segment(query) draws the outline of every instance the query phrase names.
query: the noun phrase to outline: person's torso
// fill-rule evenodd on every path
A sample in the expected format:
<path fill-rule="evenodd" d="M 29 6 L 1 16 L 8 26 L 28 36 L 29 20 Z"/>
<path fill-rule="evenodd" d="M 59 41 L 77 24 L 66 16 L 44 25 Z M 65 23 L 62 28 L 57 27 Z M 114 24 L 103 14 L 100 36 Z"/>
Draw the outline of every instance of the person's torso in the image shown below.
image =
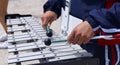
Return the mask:
<path fill-rule="evenodd" d="M 81 19 L 85 19 L 88 15 L 88 14 L 91 10 L 96 9 L 104 8 L 105 6 L 105 0 L 71 0 L 70 14 L 76 17 Z"/>

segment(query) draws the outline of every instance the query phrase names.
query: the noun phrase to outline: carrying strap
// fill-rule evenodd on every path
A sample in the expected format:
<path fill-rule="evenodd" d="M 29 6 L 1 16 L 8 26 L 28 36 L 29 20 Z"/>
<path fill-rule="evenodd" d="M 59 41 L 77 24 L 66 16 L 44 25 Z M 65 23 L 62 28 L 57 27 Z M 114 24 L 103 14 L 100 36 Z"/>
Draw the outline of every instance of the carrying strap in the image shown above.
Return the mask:
<path fill-rule="evenodd" d="M 63 17 L 65 19 L 61 22 L 65 22 L 64 23 L 63 27 L 65 28 L 62 28 L 62 34 L 65 36 L 69 35 L 67 33 L 69 29 L 69 15 L 71 4 L 71 0 L 66 0 L 65 7 L 63 14 Z"/>

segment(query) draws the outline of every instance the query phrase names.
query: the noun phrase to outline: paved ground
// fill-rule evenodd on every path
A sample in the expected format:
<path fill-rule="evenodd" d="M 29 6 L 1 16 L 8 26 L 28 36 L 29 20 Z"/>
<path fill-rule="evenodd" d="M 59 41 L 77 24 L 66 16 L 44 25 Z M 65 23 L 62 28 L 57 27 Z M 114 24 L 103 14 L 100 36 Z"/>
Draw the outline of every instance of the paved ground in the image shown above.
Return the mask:
<path fill-rule="evenodd" d="M 40 18 L 41 15 L 43 10 L 42 8 L 43 4 L 47 1 L 45 0 L 9 0 L 8 13 L 13 14 L 11 13 L 15 14 L 13 13 L 26 14 L 31 14 L 39 18 Z M 0 65 L 8 65 L 7 62 L 7 55 L 8 57 L 7 49 L 0 49 Z M 59 32 L 60 30 L 60 24 L 59 19 L 57 22 L 53 23 L 52 27 L 55 31 Z M 0 23 L 0 30 L 1 30 L 0 34 L 1 36 L 4 32 L 4 30 L 2 26 L 1 25 Z"/>

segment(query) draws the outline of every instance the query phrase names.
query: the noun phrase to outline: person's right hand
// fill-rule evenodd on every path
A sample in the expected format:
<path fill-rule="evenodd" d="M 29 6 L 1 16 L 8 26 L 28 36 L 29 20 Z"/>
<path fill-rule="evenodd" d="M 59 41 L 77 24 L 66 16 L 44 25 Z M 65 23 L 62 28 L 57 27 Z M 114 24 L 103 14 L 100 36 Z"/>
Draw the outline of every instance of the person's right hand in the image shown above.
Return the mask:
<path fill-rule="evenodd" d="M 50 26 L 53 21 L 57 19 L 57 14 L 55 12 L 51 11 L 46 11 L 41 17 L 42 22 L 42 26 L 44 29 L 47 25 Z"/>

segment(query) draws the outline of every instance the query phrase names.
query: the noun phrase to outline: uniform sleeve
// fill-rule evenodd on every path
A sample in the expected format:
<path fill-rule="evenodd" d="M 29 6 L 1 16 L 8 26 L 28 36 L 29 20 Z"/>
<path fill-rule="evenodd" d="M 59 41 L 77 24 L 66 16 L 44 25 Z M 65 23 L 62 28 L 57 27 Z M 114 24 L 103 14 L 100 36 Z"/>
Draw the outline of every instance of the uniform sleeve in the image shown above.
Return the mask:
<path fill-rule="evenodd" d="M 96 9 L 91 11 L 89 14 L 89 17 L 86 19 L 93 28 L 94 32 L 95 31 L 100 28 L 104 29 L 105 30 L 110 29 L 108 30 L 112 29 L 113 31 L 116 30 L 118 31 L 116 32 L 120 32 L 120 3 L 116 3 L 109 9 L 102 9 L 96 10 Z"/>
<path fill-rule="evenodd" d="M 43 9 L 44 7 L 44 12 L 49 11 L 47 10 L 55 12 L 59 18 L 60 14 L 61 16 L 61 8 L 64 7 L 65 3 L 65 0 L 49 0 L 44 4 Z"/>

